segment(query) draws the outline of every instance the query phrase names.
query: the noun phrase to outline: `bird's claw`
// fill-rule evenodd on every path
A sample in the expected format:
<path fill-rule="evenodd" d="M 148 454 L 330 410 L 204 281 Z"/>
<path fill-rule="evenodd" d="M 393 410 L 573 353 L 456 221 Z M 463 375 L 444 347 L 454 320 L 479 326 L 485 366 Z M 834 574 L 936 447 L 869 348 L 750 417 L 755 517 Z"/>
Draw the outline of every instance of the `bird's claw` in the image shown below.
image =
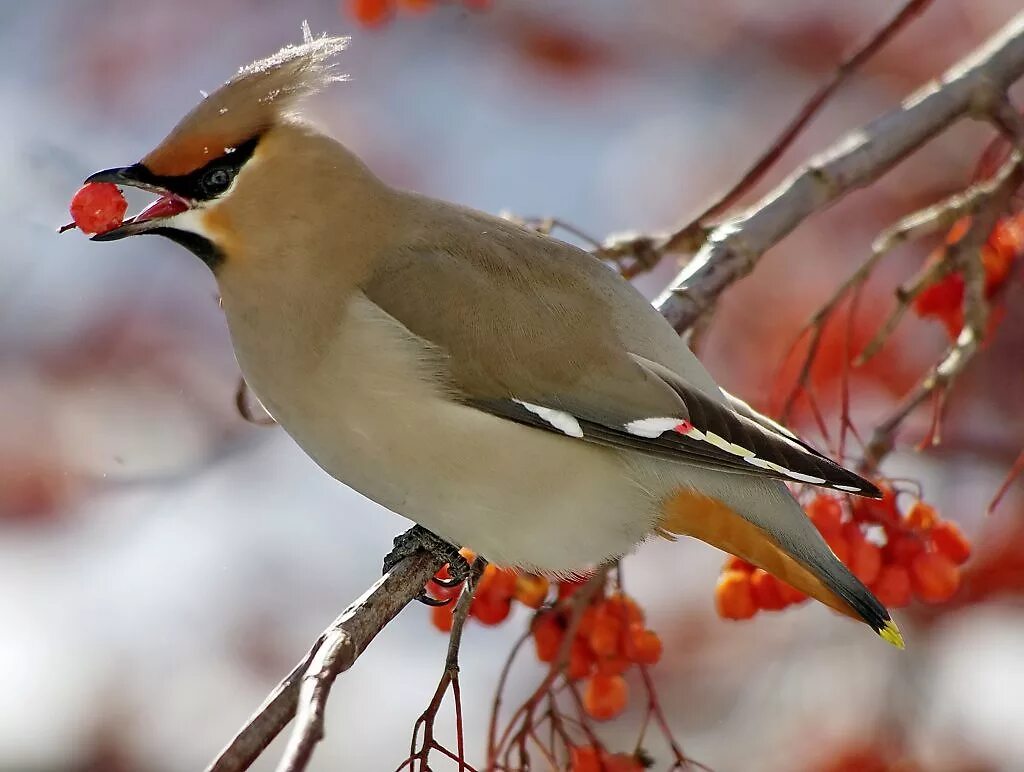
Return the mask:
<path fill-rule="evenodd" d="M 442 588 L 453 588 L 462 583 L 470 574 L 470 564 L 459 552 L 459 548 L 419 525 L 415 525 L 407 531 L 394 539 L 392 551 L 384 558 L 383 573 L 387 573 L 404 560 L 418 552 L 427 552 L 443 560 L 448 564 L 449 578 L 431 580 Z M 439 606 L 451 603 L 450 599 L 433 599 L 423 591 L 416 599 L 429 606 Z"/>
<path fill-rule="evenodd" d="M 443 599 L 434 598 L 428 594 L 422 589 L 418 595 L 417 594 L 416 600 L 430 607 L 437 607 L 449 605 L 453 602 L 454 598 L 441 598 Z"/>

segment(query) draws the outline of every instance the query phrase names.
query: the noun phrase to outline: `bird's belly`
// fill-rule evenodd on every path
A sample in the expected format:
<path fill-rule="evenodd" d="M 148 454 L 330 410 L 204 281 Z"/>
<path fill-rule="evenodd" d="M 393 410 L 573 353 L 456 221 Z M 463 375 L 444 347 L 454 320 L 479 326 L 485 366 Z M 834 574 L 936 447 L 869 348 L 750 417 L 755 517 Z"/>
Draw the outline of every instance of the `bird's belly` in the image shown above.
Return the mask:
<path fill-rule="evenodd" d="M 657 516 L 651 498 L 634 484 L 615 452 L 512 423 L 455 403 L 438 401 L 410 416 L 394 405 L 360 405 L 357 411 L 310 411 L 318 420 L 291 420 L 287 410 L 281 412 L 281 424 L 324 470 L 365 496 L 460 545 L 471 547 L 495 563 L 569 572 L 626 552 L 651 531 Z"/>

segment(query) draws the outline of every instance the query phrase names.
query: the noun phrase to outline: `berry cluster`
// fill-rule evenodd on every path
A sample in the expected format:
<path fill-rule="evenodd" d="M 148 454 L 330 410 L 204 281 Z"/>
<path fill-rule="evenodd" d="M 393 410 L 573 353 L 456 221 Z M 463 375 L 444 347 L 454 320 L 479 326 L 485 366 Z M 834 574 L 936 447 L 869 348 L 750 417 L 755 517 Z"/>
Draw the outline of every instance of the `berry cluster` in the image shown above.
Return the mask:
<path fill-rule="evenodd" d="M 908 606 L 913 596 L 924 602 L 939 603 L 950 600 L 960 585 L 960 567 L 970 556 L 970 543 L 955 523 L 941 519 L 934 507 L 917 499 L 904 511 L 899 510 L 896 494 L 890 486 L 882 484 L 884 496 L 881 500 L 856 499 L 847 507 L 839 497 L 817 493 L 806 505 L 807 514 L 838 558 L 890 609 Z M 805 595 L 760 569 L 736 557 L 730 557 L 725 564 L 715 591 L 716 607 L 721 618 L 748 619 L 760 610 L 775 611 L 806 600 Z"/>
<path fill-rule="evenodd" d="M 572 746 L 570 760 L 569 772 L 643 772 L 647 765 L 645 760 L 635 755 L 620 753 L 613 754 L 593 746 Z"/>
<path fill-rule="evenodd" d="M 522 573 L 488 564 L 479 580 L 470 609 L 469 616 L 485 625 L 495 625 L 505 620 L 511 612 L 512 601 L 516 600 L 529 608 L 538 609 L 546 600 L 550 585 L 548 579 L 528 573 Z M 432 607 L 432 622 L 437 629 L 443 632 L 450 632 L 453 625 L 454 603 L 463 588 L 461 584 L 449 588 L 432 581 L 427 586 L 428 595 L 436 599 L 453 601 L 445 605 Z M 434 579 L 446 581 L 451 577 L 446 564 L 437 573 Z M 471 563 L 474 558 L 473 552 L 465 548 L 459 551 Z"/>
<path fill-rule="evenodd" d="M 623 674 L 634 664 L 653 665 L 661 659 L 662 643 L 657 634 L 645 626 L 643 612 L 633 599 L 620 591 L 598 597 L 584 612 L 571 643 L 567 675 L 573 681 L 586 679 L 583 695 L 583 706 L 588 715 L 597 720 L 608 720 L 619 714 L 626 706 L 628 699 L 628 686 Z M 553 607 L 541 610 L 534 619 L 531 630 L 538 659 L 543 662 L 554 662 L 564 641 L 569 622 L 570 603 L 557 603 Z M 559 591 L 564 600 L 578 586 L 571 583 L 561 583 Z"/>
<path fill-rule="evenodd" d="M 567 677 L 574 681 L 586 680 L 582 698 L 585 710 L 593 719 L 606 720 L 620 714 L 628 700 L 628 686 L 623 675 L 633 664 L 652 665 L 659 661 L 662 653 L 662 642 L 656 633 L 645 626 L 643 611 L 634 600 L 621 591 L 609 593 L 602 592 L 584 611 L 570 645 Z M 486 625 L 498 624 L 508 617 L 514 600 L 537 611 L 531 625 L 531 632 L 538 660 L 545 663 L 555 663 L 569 627 L 574 592 L 583 584 L 583 580 L 560 580 L 555 598 L 547 605 L 550 583 L 543 577 L 488 565 L 480 579 L 468 616 Z M 450 632 L 453 623 L 454 603 L 432 608 L 432 622 L 441 632 Z M 426 589 L 433 598 L 455 600 L 462 586 L 447 587 L 431 582 Z M 450 576 L 445 565 L 434 578 L 444 581 Z M 465 549 L 462 553 L 471 559 L 472 553 Z"/>
<path fill-rule="evenodd" d="M 80 188 L 74 195 L 70 204 L 70 212 L 75 225 L 85 234 L 97 234 L 106 232 L 121 225 L 127 209 L 127 202 L 119 188 L 114 183 L 88 183 Z"/>
<path fill-rule="evenodd" d="M 350 15 L 361 24 L 368 27 L 380 26 L 390 21 L 399 9 L 407 10 L 415 12 L 424 12 L 432 9 L 439 4 L 441 0 L 342 0 L 342 12 Z M 472 10 L 486 10 L 490 5 L 490 0 L 461 0 L 461 5 Z"/>
<path fill-rule="evenodd" d="M 1015 261 L 1024 254 L 1024 213 L 1019 213 L 1011 217 L 1003 217 L 994 227 L 981 251 L 981 257 L 985 275 L 985 297 L 990 300 L 1009 278 Z M 964 320 L 963 316 L 964 278 L 960 272 L 951 272 L 922 291 L 913 301 L 913 307 L 918 316 L 938 318 L 944 324 L 951 338 L 956 340 L 963 326 Z M 957 221 L 947 234 L 945 247 L 955 244 L 965 236 L 972 220 L 968 217 Z M 928 258 L 928 265 L 932 265 L 945 258 L 945 249 L 939 248 Z M 989 324 L 997 324 L 998 316 L 993 314 Z"/>

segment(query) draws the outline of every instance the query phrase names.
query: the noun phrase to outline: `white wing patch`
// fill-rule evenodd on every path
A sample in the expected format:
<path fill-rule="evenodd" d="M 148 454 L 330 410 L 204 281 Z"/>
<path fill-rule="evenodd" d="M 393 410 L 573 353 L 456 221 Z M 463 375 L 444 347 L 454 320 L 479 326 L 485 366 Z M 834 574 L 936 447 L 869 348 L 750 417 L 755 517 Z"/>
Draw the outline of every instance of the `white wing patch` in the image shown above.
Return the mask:
<path fill-rule="evenodd" d="M 651 439 L 661 436 L 663 433 L 674 430 L 681 424 L 680 419 L 671 417 L 652 417 L 650 418 L 637 419 L 625 424 L 625 430 L 632 435 L 641 437 Z"/>
<path fill-rule="evenodd" d="M 843 491 L 856 493 L 862 491 L 859 487 L 827 483 L 825 478 L 806 474 L 788 469 L 772 462 L 759 458 L 754 451 L 731 442 L 712 432 L 701 432 L 690 421 L 674 417 L 651 417 L 631 421 L 624 425 L 624 429 L 632 435 L 649 439 L 658 437 L 667 432 L 672 431 L 692 439 L 705 442 L 740 458 L 754 467 L 774 472 L 796 481 L 816 485 L 825 485 Z M 524 403 L 519 403 L 568 434 L 541 410 L 572 419 L 578 429 L 578 423 L 569 415 Z M 792 434 L 786 430 L 780 428 L 780 439 L 804 454 L 808 452 L 791 440 Z"/>
<path fill-rule="evenodd" d="M 574 438 L 583 438 L 584 434 L 581 426 L 575 417 L 566 412 L 518 400 L 512 400 L 527 410 L 536 415 L 561 433 Z"/>

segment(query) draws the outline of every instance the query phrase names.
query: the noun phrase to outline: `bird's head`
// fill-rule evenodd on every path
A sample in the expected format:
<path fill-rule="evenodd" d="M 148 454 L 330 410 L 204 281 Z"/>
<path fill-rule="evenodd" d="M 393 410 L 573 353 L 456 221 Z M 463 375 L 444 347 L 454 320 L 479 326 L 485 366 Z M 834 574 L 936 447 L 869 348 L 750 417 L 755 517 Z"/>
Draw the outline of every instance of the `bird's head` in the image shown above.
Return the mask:
<path fill-rule="evenodd" d="M 96 241 L 109 241 L 145 233 L 165 236 L 189 249 L 216 272 L 246 240 L 275 241 L 276 225 L 299 218 L 302 207 L 320 194 L 313 170 L 339 166 L 337 154 L 348 155 L 338 144 L 296 121 L 293 111 L 298 101 L 341 77 L 334 72 L 331 59 L 346 46 L 347 38 L 331 37 L 312 38 L 306 26 L 304 44 L 285 47 L 276 54 L 247 66 L 188 113 L 161 143 L 136 164 L 100 171 L 87 178 L 86 182 L 107 182 L 149 190 L 160 198 L 115 229 L 91 237 Z M 330 163 L 324 163 L 324 154 L 333 154 Z"/>

